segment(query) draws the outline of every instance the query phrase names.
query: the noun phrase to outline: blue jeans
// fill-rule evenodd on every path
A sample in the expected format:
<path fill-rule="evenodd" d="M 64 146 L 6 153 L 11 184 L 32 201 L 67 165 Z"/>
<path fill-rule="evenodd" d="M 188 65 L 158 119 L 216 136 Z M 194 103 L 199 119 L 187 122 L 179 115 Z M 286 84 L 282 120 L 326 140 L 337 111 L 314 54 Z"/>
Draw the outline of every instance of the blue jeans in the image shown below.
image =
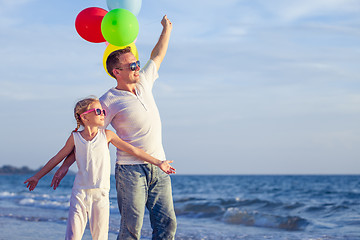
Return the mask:
<path fill-rule="evenodd" d="M 118 205 L 121 216 L 120 230 L 118 235 L 117 240 L 130 239 L 140 239 L 145 209 L 145 205 L 148 210 L 150 215 L 151 226 L 153 230 L 152 239 L 174 239 L 176 228 L 176 218 L 173 204 L 171 184 L 170 176 L 157 167 L 151 164 L 129 165 L 122 165 L 116 164 L 115 175 L 116 181 L 117 197 Z"/>

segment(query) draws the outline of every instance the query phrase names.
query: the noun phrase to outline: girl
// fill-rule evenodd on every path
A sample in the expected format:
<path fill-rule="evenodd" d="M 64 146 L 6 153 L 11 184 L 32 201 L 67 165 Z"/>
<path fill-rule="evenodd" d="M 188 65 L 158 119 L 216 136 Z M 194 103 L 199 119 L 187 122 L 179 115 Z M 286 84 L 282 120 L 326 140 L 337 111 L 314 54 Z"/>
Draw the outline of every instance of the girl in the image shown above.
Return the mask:
<path fill-rule="evenodd" d="M 74 182 L 70 202 L 69 216 L 67 223 L 66 239 L 81 239 L 87 223 L 87 215 L 89 218 L 90 229 L 93 239 L 102 240 L 108 239 L 109 212 L 110 167 L 110 155 L 108 147 L 109 142 L 119 149 L 157 166 L 168 174 L 175 173 L 175 169 L 169 164 L 173 161 L 162 161 L 149 155 L 142 150 L 133 146 L 122 140 L 113 132 L 109 130 L 98 128 L 104 126 L 104 117 L 106 114 L 97 98 L 88 98 L 82 100 L 77 103 L 74 109 L 74 113 L 77 123 L 77 127 L 69 137 L 64 147 L 52 158 L 47 163 L 41 170 L 24 182 L 30 191 L 34 190 L 39 180 L 57 165 L 74 150 L 78 169 Z M 77 131 L 81 124 L 85 128 L 81 131 Z"/>

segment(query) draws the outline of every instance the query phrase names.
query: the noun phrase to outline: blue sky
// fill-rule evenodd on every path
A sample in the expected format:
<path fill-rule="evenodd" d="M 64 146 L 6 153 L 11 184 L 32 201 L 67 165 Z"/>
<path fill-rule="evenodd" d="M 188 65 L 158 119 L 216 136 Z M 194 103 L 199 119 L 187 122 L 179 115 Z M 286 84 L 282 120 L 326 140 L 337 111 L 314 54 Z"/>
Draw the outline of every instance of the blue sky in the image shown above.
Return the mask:
<path fill-rule="evenodd" d="M 162 119 L 164 145 L 167 158 L 173 160 L 179 174 L 360 174 L 360 125 L 360 2 L 356 0 L 271 0 L 267 1 L 239 0 L 207 1 L 203 0 L 183 1 L 143 1 L 138 18 L 140 30 L 136 44 L 141 62 L 145 63 L 161 32 L 161 18 L 166 13 L 173 23 L 173 31 L 168 52 L 159 72 L 160 76 L 155 86 L 154 91 Z M 0 137 L 0 166 L 7 164 L 36 168 L 42 165 L 62 147 L 71 131 L 76 126 L 72 111 L 77 100 L 90 95 L 100 96 L 107 90 L 115 85 L 115 81 L 106 74 L 102 65 L 103 53 L 106 47 L 103 43 L 96 44 L 84 41 L 76 32 L 74 22 L 78 13 L 88 7 L 100 7 L 107 10 L 106 1 L 74 1 L 0 0 L 0 99 L 4 108 L 0 114 L 3 127 Z M 113 166 L 116 152 L 111 148 Z"/>

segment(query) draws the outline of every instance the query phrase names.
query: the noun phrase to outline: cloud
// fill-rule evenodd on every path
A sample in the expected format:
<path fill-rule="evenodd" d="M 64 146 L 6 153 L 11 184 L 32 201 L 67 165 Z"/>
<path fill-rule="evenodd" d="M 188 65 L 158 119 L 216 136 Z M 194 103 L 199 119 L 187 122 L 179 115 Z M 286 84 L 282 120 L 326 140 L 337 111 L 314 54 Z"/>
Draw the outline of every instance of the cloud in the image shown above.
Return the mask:
<path fill-rule="evenodd" d="M 21 9 L 27 6 L 32 2 L 35 0 L 18 0 L 14 1 L 10 0 L 0 0 L 0 30 L 3 29 L 12 28 L 10 27 L 15 26 L 22 22 L 23 19 L 17 13 L 18 9 Z"/>
<path fill-rule="evenodd" d="M 358 20 L 359 3 L 350 0 L 336 1 L 284 1 L 280 0 L 264 1 L 243 1 L 235 0 L 213 1 L 143 1 L 143 7 L 139 15 L 140 33 L 136 44 L 142 61 L 147 59 L 161 32 L 161 17 L 166 13 L 173 22 L 174 26 L 167 55 L 160 69 L 160 79 L 156 82 L 154 91 L 162 118 L 167 153 L 182 160 L 184 174 L 192 161 L 209 166 L 202 171 L 227 173 L 225 169 L 211 168 L 208 162 L 216 162 L 221 158 L 236 169 L 238 159 L 249 159 L 255 163 L 249 163 L 244 173 L 268 170 L 256 170 L 256 164 L 262 164 L 264 159 L 274 165 L 285 162 L 290 158 L 309 164 L 309 168 L 300 166 L 296 171 L 305 173 L 316 168 L 312 163 L 316 157 L 349 159 L 357 153 L 345 144 L 353 146 L 360 141 L 352 131 L 356 126 L 360 108 L 360 96 L 357 85 L 360 75 L 357 64 L 360 59 Z M 102 55 L 106 45 L 89 43 L 79 37 L 74 28 L 73 22 L 77 12 L 86 7 L 86 1 L 73 2 L 1 1 L 0 18 L 0 101 L 10 105 L 10 115 L 17 118 L 6 118 L 5 125 L 17 125 L 20 132 L 48 134 L 42 130 L 56 128 L 59 134 L 63 134 L 65 128 L 72 129 L 73 125 L 72 112 L 73 105 L 77 99 L 93 94 L 99 96 L 114 85 L 114 80 L 106 75 L 102 65 Z M 3 135 L 2 143 L 16 142 L 9 129 L 8 134 Z M 39 118 L 38 113 L 32 110 L 34 106 L 46 112 L 46 117 Z M 32 128 L 22 124 L 24 117 L 29 118 Z M 35 151 L 36 146 L 28 145 L 29 151 Z M 17 156 L 16 161 L 20 162 L 27 158 Z M 65 127 L 66 118 L 72 121 Z M 29 19 L 29 14 L 37 16 Z M 24 108 L 28 111 L 15 111 Z M 49 154 L 44 150 L 40 154 Z M 55 143 L 47 142 L 54 147 Z"/>
<path fill-rule="evenodd" d="M 6 81 L 0 81 L 0 100 L 3 102 L 11 102 L 13 101 L 18 103 L 25 101 L 35 101 L 42 100 L 40 101 L 53 100 L 62 101 L 62 99 L 66 99 L 70 101 L 91 95 L 95 95 L 98 97 L 106 91 L 106 90 L 112 86 L 104 82 L 99 81 L 96 83 L 79 83 L 70 85 L 66 84 L 62 84 L 60 81 L 56 83 L 51 83 L 37 82 L 33 80 L 28 83 L 22 83 Z"/>
<path fill-rule="evenodd" d="M 315 0 L 317 1 L 309 0 L 291 1 L 291 2 L 284 0 L 276 0 L 274 1 L 262 1 L 262 4 L 265 9 L 273 14 L 277 18 L 286 22 L 291 22 L 302 19 L 310 17 L 319 17 L 329 15 L 345 15 L 348 13 L 355 13 L 360 11 L 360 5 L 359 1 L 353 0 Z"/>

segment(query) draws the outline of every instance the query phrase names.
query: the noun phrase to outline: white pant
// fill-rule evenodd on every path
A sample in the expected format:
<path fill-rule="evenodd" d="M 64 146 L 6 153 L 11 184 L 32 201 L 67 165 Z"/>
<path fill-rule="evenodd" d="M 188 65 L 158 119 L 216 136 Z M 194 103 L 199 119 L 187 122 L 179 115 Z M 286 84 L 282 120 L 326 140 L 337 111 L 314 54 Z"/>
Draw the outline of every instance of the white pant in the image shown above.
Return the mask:
<path fill-rule="evenodd" d="M 81 240 L 87 224 L 87 220 L 89 217 L 89 224 L 91 233 L 93 240 L 108 240 L 109 216 L 109 191 L 104 189 L 89 189 L 73 190 L 70 200 L 70 206 L 65 240 Z"/>

